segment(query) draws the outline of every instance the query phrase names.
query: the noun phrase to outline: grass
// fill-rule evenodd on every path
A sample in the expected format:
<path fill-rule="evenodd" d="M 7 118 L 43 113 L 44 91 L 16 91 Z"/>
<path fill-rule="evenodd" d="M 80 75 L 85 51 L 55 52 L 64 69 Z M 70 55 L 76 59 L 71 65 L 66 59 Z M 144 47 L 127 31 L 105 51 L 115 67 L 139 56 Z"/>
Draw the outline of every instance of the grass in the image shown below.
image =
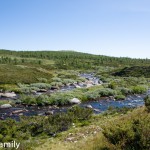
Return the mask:
<path fill-rule="evenodd" d="M 25 83 L 33 83 L 38 82 L 38 78 L 45 78 L 49 80 L 52 78 L 52 74 L 51 70 L 46 70 L 45 72 L 45 69 L 38 67 L 40 66 L 35 67 L 20 65 L 16 65 L 2 64 L 4 65 L 0 65 L 0 80 L 1 78 L 0 84 L 8 84 Z"/>
<path fill-rule="evenodd" d="M 108 128 L 114 124 L 120 124 L 121 127 L 123 123 L 125 123 L 130 122 L 135 119 L 138 119 L 140 115 L 145 116 L 150 115 L 145 111 L 145 107 L 141 107 L 141 108 L 134 109 L 133 111 L 129 111 L 125 114 L 120 114 L 116 113 L 112 115 L 106 115 L 106 116 L 101 114 L 93 117 L 91 120 L 89 125 L 83 126 L 78 125 L 78 124 L 71 128 L 71 129 L 60 134 L 58 137 L 49 139 L 44 139 L 39 142 L 43 143 L 37 147 L 36 150 L 41 150 L 39 149 L 47 150 L 51 149 L 52 150 L 80 150 L 78 149 L 87 150 L 100 150 L 104 148 L 109 147 L 110 149 L 114 149 L 115 147 L 114 145 L 109 142 L 103 134 L 104 128 Z"/>

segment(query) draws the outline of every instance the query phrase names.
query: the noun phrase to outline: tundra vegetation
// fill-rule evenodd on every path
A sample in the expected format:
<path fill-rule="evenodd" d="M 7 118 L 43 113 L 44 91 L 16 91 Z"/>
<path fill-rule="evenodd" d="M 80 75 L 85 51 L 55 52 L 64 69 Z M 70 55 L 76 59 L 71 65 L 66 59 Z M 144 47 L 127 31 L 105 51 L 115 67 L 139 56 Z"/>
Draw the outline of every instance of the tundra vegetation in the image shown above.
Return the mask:
<path fill-rule="evenodd" d="M 36 105 L 40 106 L 51 105 L 56 105 L 61 106 L 70 104 L 70 99 L 77 98 L 81 100 L 82 102 L 99 100 L 104 97 L 112 97 L 116 100 L 124 100 L 128 95 L 141 94 L 145 94 L 148 90 L 150 86 L 150 59 L 136 59 L 111 57 L 100 55 L 94 55 L 70 51 L 18 51 L 0 50 L 0 88 L 1 92 L 14 92 L 20 95 L 18 100 L 10 101 L 0 101 L 0 105 L 5 103 L 15 105 L 18 103 L 28 105 Z M 65 113 L 61 113 L 53 115 L 43 116 L 37 116 L 29 117 L 21 116 L 19 122 L 11 119 L 0 120 L 0 142 L 16 140 L 21 141 L 21 150 L 31 149 L 35 149 L 35 145 L 39 149 L 44 149 L 49 148 L 57 150 L 58 149 L 91 149 L 95 150 L 102 149 L 126 149 L 130 150 L 143 149 L 148 150 L 150 146 L 150 126 L 149 122 L 150 116 L 150 98 L 149 95 L 145 97 L 145 106 L 135 109 L 129 109 L 125 108 L 121 109 L 110 108 L 105 114 L 93 115 L 91 108 L 81 108 L 77 106 L 71 108 Z M 79 76 L 80 73 L 92 73 L 102 81 L 102 84 L 97 85 L 85 88 L 76 88 L 72 90 L 63 92 L 58 89 L 67 85 L 73 85 L 89 82 L 86 78 Z M 55 89 L 56 92 L 41 94 L 43 95 L 35 95 L 35 92 L 43 92 Z M 49 141 L 49 138 L 54 139 Z"/>

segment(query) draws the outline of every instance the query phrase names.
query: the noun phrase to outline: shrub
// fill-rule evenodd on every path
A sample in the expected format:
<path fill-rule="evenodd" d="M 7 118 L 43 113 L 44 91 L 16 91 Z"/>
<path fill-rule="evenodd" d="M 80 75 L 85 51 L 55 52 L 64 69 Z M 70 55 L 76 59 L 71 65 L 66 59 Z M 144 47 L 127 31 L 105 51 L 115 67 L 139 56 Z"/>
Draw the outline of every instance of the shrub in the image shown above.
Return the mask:
<path fill-rule="evenodd" d="M 37 105 L 41 106 L 43 105 L 47 105 L 50 104 L 48 105 L 52 104 L 52 100 L 51 102 L 49 96 L 43 94 L 39 96 L 36 98 L 36 101 Z"/>
<path fill-rule="evenodd" d="M 106 128 L 105 126 L 103 131 L 104 135 L 110 143 L 114 145 L 115 146 L 114 149 L 135 150 L 139 150 L 137 149 L 144 150 L 149 150 L 150 145 L 149 140 L 150 142 L 150 136 L 149 134 L 150 130 L 150 126 L 149 122 L 150 116 L 144 114 L 144 116 L 140 116 L 140 118 L 132 120 L 122 120 L 123 122 L 120 121 L 120 122 L 115 123 L 112 125 Z"/>
<path fill-rule="evenodd" d="M 22 93 L 32 93 L 32 91 L 36 91 L 40 89 L 37 87 L 21 87 L 20 90 Z"/>
<path fill-rule="evenodd" d="M 86 96 L 88 100 L 95 100 L 100 97 L 100 95 L 98 91 L 89 91 L 85 93 L 85 97 Z"/>
<path fill-rule="evenodd" d="M 38 81 L 41 83 L 47 83 L 49 81 L 45 78 L 38 78 Z"/>
<path fill-rule="evenodd" d="M 127 88 L 122 87 L 117 90 L 121 90 L 119 91 L 124 95 L 126 95 L 131 94 L 131 90 Z"/>
<path fill-rule="evenodd" d="M 115 95 L 115 99 L 118 100 L 124 100 L 126 97 L 123 95 Z"/>
<path fill-rule="evenodd" d="M 23 103 L 29 105 L 33 104 L 37 104 L 36 101 L 36 97 L 35 97 L 31 95 L 27 96 L 29 95 L 21 95 L 20 98 L 21 103 Z"/>
<path fill-rule="evenodd" d="M 142 94 L 147 92 L 148 88 L 147 86 L 139 85 L 138 86 L 134 86 L 132 89 L 132 92 L 135 94 Z"/>
<path fill-rule="evenodd" d="M 73 119 L 73 120 L 77 120 L 76 121 L 78 120 L 81 121 L 86 120 L 90 118 L 91 118 L 92 113 L 93 113 L 92 109 L 88 108 L 82 108 L 78 106 L 75 106 L 71 108 L 71 110 L 70 108 L 68 112 L 69 114 Z"/>
<path fill-rule="evenodd" d="M 42 89 L 50 89 L 51 87 L 51 85 L 46 83 L 32 83 L 34 84 L 30 84 L 30 87 L 34 87 Z"/>
<path fill-rule="evenodd" d="M 55 77 L 51 79 L 54 81 L 52 82 L 62 82 L 61 78 Z"/>
<path fill-rule="evenodd" d="M 74 83 L 75 81 L 76 80 L 68 79 L 63 79 L 62 83 L 63 81 L 63 84 Z"/>
<path fill-rule="evenodd" d="M 117 92 L 109 88 L 104 88 L 106 89 L 101 89 L 99 90 L 99 94 L 102 96 L 114 96 L 116 93 Z"/>
<path fill-rule="evenodd" d="M 51 86 L 57 86 L 58 87 L 63 85 L 63 83 L 61 82 L 51 82 Z"/>
<path fill-rule="evenodd" d="M 150 112 L 150 96 L 149 95 L 144 98 L 146 109 L 147 107 L 148 112 Z"/>

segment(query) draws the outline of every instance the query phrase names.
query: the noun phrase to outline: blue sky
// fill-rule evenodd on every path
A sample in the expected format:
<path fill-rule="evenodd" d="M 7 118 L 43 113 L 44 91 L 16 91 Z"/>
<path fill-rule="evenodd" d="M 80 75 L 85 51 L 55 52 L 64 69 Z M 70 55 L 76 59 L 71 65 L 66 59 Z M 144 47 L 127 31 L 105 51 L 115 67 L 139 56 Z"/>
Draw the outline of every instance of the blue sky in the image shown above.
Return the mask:
<path fill-rule="evenodd" d="M 114 56 L 125 56 L 139 58 L 150 58 L 150 0 L 0 0 L 0 49 L 23 50 L 72 50 L 96 54 Z"/>

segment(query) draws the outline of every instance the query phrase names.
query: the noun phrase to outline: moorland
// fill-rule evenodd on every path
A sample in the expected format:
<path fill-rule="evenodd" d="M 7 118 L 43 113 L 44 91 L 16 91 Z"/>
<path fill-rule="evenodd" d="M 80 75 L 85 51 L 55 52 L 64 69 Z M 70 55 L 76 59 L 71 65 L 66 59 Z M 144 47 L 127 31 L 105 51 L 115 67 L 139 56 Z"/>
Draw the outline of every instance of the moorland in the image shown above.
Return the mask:
<path fill-rule="evenodd" d="M 149 95 L 150 81 L 150 59 L 136 59 L 124 57 L 113 57 L 83 53 L 72 51 L 22 51 L 0 50 L 0 113 L 1 117 L 0 124 L 0 142 L 5 142 L 15 140 L 21 142 L 20 150 L 41 149 L 62 149 L 60 150 L 79 149 L 91 150 L 118 149 L 134 150 L 143 149 L 148 150 L 150 146 L 150 126 L 149 122 L 150 116 L 150 99 Z M 95 109 L 92 102 L 96 102 L 100 104 L 101 101 L 122 103 L 128 99 L 128 107 L 117 108 L 110 105 L 107 110 L 106 110 L 101 113 L 94 113 L 102 110 L 99 109 Z M 33 108 L 37 111 L 46 108 L 46 112 L 37 115 L 26 115 L 28 110 Z M 142 101 L 141 105 L 134 107 L 131 100 L 136 100 L 137 103 Z M 52 111 L 61 109 L 65 109 L 58 112 Z M 85 103 L 84 107 L 80 106 Z M 15 119 L 16 115 L 19 120 Z"/>

